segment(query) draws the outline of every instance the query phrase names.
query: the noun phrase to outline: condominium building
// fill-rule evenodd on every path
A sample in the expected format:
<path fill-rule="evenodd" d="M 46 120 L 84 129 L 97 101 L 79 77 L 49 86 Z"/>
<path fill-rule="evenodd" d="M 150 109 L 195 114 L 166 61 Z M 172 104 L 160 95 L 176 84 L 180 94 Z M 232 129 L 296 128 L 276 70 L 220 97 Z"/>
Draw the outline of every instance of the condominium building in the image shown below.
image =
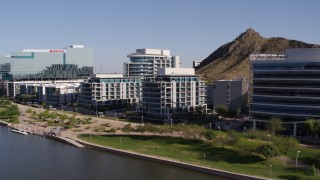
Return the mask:
<path fill-rule="evenodd" d="M 60 78 L 63 79 L 69 79 L 74 78 L 76 72 L 80 76 L 84 75 L 87 77 L 93 73 L 93 53 L 91 48 L 86 48 L 82 45 L 72 45 L 64 49 L 25 49 L 21 51 L 17 52 L 13 52 L 9 55 L 5 57 L 0 57 L 0 71 L 2 80 L 23 79 L 47 78 L 56 79 Z M 54 76 L 59 74 L 59 77 Z M 74 67 L 70 67 L 73 65 Z M 63 70 L 68 69 L 70 70 Z"/>
<path fill-rule="evenodd" d="M 178 56 L 171 56 L 170 54 L 170 50 L 152 49 L 137 49 L 135 53 L 129 54 L 128 57 L 130 58 L 130 62 L 125 62 L 124 65 L 124 76 L 145 76 L 156 75 L 157 73 L 157 68 L 179 68 L 180 66 L 180 57 Z"/>
<path fill-rule="evenodd" d="M 232 110 L 240 109 L 241 110 L 245 110 L 245 109 L 247 105 L 248 82 L 243 78 L 238 78 L 240 79 L 228 80 L 220 80 L 214 81 L 212 91 L 206 93 L 214 94 L 213 95 L 213 107 L 215 107 L 219 105 L 222 105 Z"/>
<path fill-rule="evenodd" d="M 164 120 L 173 118 L 174 115 L 178 115 L 189 110 L 189 109 L 198 106 L 202 106 L 206 110 L 206 98 L 205 83 L 196 76 L 193 68 L 159 68 L 156 76 L 152 77 L 148 77 L 143 81 L 142 86 L 142 102 L 138 108 L 138 110 L 142 116 Z"/>
<path fill-rule="evenodd" d="M 290 49 L 286 50 L 285 54 L 274 54 L 268 58 L 257 58 L 260 54 L 255 54 L 251 56 L 252 87 L 251 97 L 250 112 L 253 119 L 258 119 L 267 120 L 273 117 L 277 117 L 281 119 L 285 122 L 302 122 L 309 118 L 320 119 L 320 49 L 316 48 L 311 49 Z M 295 130 L 293 134 L 297 134 Z"/>
<path fill-rule="evenodd" d="M 125 103 L 134 104 L 139 101 L 141 90 L 140 91 L 141 85 L 141 77 L 125 77 L 121 74 L 94 74 L 89 79 L 82 83 L 80 87 L 79 102 L 80 106 L 89 106 L 98 108 L 98 107 L 110 105 L 115 104 L 127 104 Z"/>
<path fill-rule="evenodd" d="M 5 81 L 4 84 L 4 88 L 6 91 L 6 96 L 12 98 L 13 98 L 22 93 L 23 94 L 31 94 L 35 92 L 38 86 L 42 87 L 45 85 L 56 84 L 54 85 L 65 84 L 72 84 L 79 83 L 85 81 L 82 79 L 78 79 L 73 80 L 65 80 L 47 81 L 49 80 L 43 81 Z"/>

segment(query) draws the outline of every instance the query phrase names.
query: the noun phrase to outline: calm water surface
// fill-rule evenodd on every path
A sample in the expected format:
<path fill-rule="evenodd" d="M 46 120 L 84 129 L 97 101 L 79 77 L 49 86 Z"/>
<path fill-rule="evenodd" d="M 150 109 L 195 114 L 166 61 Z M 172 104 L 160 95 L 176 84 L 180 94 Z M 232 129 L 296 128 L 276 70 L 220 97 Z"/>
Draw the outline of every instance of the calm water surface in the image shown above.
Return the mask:
<path fill-rule="evenodd" d="M 119 155 L 90 149 L 81 149 L 49 139 L 32 135 L 25 136 L 11 132 L 7 127 L 0 126 L 0 179 L 3 180 L 52 180 L 89 180 L 102 179 L 129 180 L 133 179 L 146 180 L 180 180 L 207 180 L 211 179 L 220 180 L 225 180 L 223 178 L 171 166 Z"/>

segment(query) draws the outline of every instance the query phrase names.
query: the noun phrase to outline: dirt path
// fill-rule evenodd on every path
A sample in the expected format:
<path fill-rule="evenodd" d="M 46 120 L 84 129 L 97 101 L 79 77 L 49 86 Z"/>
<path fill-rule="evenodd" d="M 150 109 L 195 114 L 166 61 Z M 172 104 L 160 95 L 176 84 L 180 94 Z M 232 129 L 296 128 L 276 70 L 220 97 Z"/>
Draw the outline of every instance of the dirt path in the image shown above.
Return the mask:
<path fill-rule="evenodd" d="M 288 165 L 292 166 L 296 166 L 296 161 L 289 158 L 285 156 L 281 156 L 276 158 L 280 160 L 283 162 L 284 162 Z M 302 169 L 306 169 L 305 170 L 309 168 L 309 166 L 305 164 L 303 164 L 303 163 L 299 161 L 297 162 L 298 168 Z"/>

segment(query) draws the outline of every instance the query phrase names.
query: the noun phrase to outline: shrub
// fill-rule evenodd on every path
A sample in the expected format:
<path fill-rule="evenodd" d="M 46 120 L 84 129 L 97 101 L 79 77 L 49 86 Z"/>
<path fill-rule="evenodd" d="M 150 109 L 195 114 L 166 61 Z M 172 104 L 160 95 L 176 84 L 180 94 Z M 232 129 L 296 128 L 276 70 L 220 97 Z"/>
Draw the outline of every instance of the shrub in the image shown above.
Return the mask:
<path fill-rule="evenodd" d="M 213 132 L 215 131 L 213 131 L 207 130 L 209 131 L 205 131 L 203 134 L 204 137 L 209 140 L 211 140 L 217 135 Z"/>
<path fill-rule="evenodd" d="M 313 165 L 307 170 L 306 175 L 311 176 L 315 176 L 319 174 L 319 169 L 316 168 L 315 165 Z"/>
<path fill-rule="evenodd" d="M 271 159 L 269 158 L 280 156 L 280 153 L 277 147 L 271 144 L 264 144 L 266 145 L 262 145 L 257 148 L 256 151 L 258 153 L 265 157 L 267 159 Z"/>

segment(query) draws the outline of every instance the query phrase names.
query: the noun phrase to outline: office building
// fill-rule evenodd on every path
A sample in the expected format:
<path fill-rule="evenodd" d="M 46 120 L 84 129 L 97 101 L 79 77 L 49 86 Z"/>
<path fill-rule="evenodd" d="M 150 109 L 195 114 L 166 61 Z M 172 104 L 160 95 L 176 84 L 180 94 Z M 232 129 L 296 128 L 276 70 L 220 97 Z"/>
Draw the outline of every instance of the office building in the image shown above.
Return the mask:
<path fill-rule="evenodd" d="M 209 93 L 214 95 L 212 97 L 213 107 L 219 106 L 217 105 L 222 105 L 230 109 L 231 110 L 235 110 L 239 109 L 244 112 L 247 106 L 248 86 L 248 82 L 243 78 L 238 78 L 240 79 L 230 80 L 220 80 L 214 81 L 212 91 L 206 93 Z"/>
<path fill-rule="evenodd" d="M 140 91 L 141 85 L 141 77 L 123 77 L 123 74 L 94 74 L 87 80 L 81 84 L 80 88 L 79 103 L 82 106 L 88 106 L 97 108 L 102 107 L 118 104 L 135 104 L 139 101 L 141 90 Z"/>
<path fill-rule="evenodd" d="M 170 54 L 170 50 L 152 49 L 137 49 L 135 53 L 129 54 L 128 57 L 130 58 L 130 62 L 125 62 L 124 65 L 124 76 L 147 76 L 156 75 L 157 73 L 157 68 L 179 68 L 180 66 L 180 57 L 178 56 L 171 56 Z"/>
<path fill-rule="evenodd" d="M 23 80 L 40 78 L 52 79 L 56 79 L 60 78 L 65 79 L 71 79 L 76 77 L 84 76 L 88 77 L 89 75 L 93 73 L 93 53 L 91 48 L 86 48 L 82 45 L 73 45 L 63 49 L 25 49 L 19 52 L 13 52 L 8 56 L 0 58 L 0 71 L 2 80 Z"/>
<path fill-rule="evenodd" d="M 297 123 L 303 123 L 308 118 L 320 119 L 320 49 L 316 48 L 312 49 L 290 49 L 286 50 L 285 54 L 275 54 L 267 56 L 264 54 L 254 54 L 250 56 L 252 77 L 252 89 L 251 96 L 250 113 L 254 120 L 264 120 L 266 121 L 272 117 L 278 117 L 285 123 L 293 123 L 294 125 L 293 134 L 296 135 L 296 129 Z"/>
<path fill-rule="evenodd" d="M 199 106 L 204 107 L 204 111 L 206 111 L 206 100 L 205 83 L 196 76 L 193 68 L 159 68 L 156 76 L 152 77 L 148 77 L 143 81 L 142 86 L 142 102 L 137 109 L 141 115 L 146 117 L 153 118 L 160 120 L 168 120 L 174 118 L 178 118 L 180 114 L 187 112 L 192 108 Z"/>

